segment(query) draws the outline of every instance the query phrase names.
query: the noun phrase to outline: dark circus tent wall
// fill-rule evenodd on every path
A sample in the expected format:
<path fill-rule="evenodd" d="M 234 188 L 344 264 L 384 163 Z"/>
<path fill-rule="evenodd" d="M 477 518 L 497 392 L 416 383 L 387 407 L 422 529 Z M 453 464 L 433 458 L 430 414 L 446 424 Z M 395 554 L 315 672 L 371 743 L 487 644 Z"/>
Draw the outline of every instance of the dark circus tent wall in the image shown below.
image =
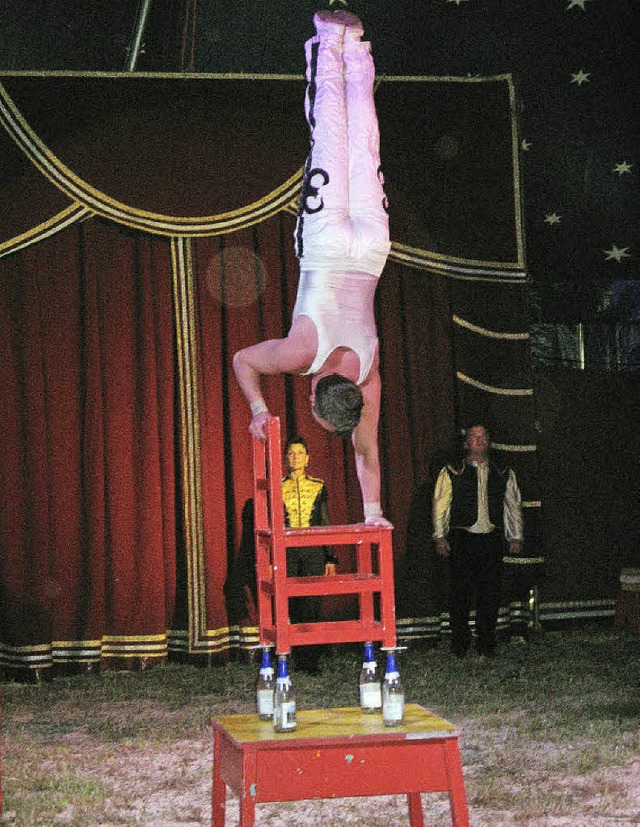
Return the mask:
<path fill-rule="evenodd" d="M 298 276 L 292 248 L 294 217 L 308 138 L 302 113 L 303 81 L 293 76 L 114 75 L 78 73 L 4 73 L 0 78 L 0 173 L 4 196 L 0 209 L 0 322 L 3 332 L 1 453 L 0 666 L 26 669 L 142 666 L 174 656 L 216 658 L 257 643 L 250 536 L 247 543 L 251 484 L 248 413 L 232 376 L 231 359 L 238 347 L 287 333 Z M 523 558 L 509 561 L 516 620 L 526 609 L 524 599 L 542 571 L 535 417 L 530 366 L 514 90 L 510 75 L 485 78 L 384 78 L 376 90 L 392 228 L 393 251 L 378 291 L 376 306 L 384 390 L 380 440 L 384 474 L 383 506 L 394 524 L 399 634 L 406 638 L 440 634 L 445 581 L 430 544 L 429 488 L 439 458 L 462 424 L 480 420 L 491 426 L 497 450 L 516 469 L 523 492 L 528 540 Z M 303 433 L 309 441 L 314 474 L 327 481 L 333 522 L 358 521 L 362 516 L 351 452 L 311 423 L 308 380 L 279 377 L 266 382 L 266 399 L 288 434 Z"/>

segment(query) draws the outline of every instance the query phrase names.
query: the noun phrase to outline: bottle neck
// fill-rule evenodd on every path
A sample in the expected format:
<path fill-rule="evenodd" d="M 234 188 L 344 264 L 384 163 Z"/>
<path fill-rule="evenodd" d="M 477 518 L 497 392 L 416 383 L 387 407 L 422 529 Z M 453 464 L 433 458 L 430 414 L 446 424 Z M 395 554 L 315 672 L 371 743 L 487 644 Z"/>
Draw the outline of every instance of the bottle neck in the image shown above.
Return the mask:
<path fill-rule="evenodd" d="M 271 660 L 269 651 L 270 650 L 266 649 L 262 651 L 261 669 L 267 669 L 267 668 L 271 669 Z"/>

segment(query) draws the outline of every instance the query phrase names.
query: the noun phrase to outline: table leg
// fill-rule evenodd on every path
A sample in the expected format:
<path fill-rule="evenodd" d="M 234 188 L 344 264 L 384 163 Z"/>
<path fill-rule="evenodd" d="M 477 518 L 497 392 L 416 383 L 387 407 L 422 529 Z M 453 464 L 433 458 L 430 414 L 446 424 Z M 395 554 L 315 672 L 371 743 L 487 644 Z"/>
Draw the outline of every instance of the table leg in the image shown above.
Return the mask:
<path fill-rule="evenodd" d="M 226 786 L 221 775 L 221 748 L 220 750 L 221 738 L 220 733 L 214 729 L 213 769 L 212 788 L 212 827 L 224 827 L 225 819 L 226 795 Z"/>
<path fill-rule="evenodd" d="M 469 827 L 469 820 L 464 781 L 457 739 L 450 739 L 445 742 L 445 760 L 449 784 L 449 798 L 451 810 L 453 827 Z"/>
<path fill-rule="evenodd" d="M 257 754 L 256 750 L 248 749 L 243 752 L 243 788 L 240 797 L 240 818 L 239 827 L 253 827 L 255 819 L 255 801 L 257 793 Z"/>
<path fill-rule="evenodd" d="M 413 793 L 408 793 L 407 796 L 409 808 L 410 822 L 411 827 L 424 827 L 423 811 L 421 801 L 420 792 L 415 792 Z"/>

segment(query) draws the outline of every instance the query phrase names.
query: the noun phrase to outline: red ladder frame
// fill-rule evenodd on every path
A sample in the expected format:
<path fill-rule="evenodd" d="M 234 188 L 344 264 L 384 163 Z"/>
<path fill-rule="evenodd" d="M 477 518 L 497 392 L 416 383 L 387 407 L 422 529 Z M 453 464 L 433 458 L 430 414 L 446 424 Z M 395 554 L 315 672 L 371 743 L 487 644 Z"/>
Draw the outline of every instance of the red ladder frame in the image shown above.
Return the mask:
<path fill-rule="evenodd" d="M 274 644 L 277 654 L 289 654 L 291 646 L 347 642 L 381 641 L 384 647 L 395 647 L 396 639 L 392 528 L 359 524 L 302 528 L 286 528 L 284 522 L 280 421 L 276 416 L 267 421 L 267 444 L 253 438 L 254 499 L 257 585 L 260 640 L 262 644 Z M 286 577 L 286 550 L 290 548 L 349 545 L 356 547 L 356 571 L 331 576 Z M 354 594 L 358 596 L 359 617 L 355 620 L 343 620 L 301 624 L 292 624 L 289 619 L 289 598 L 294 597 L 332 595 Z M 379 619 L 374 616 L 374 594 L 380 595 Z M 377 573 L 373 569 L 373 547 L 377 547 Z"/>

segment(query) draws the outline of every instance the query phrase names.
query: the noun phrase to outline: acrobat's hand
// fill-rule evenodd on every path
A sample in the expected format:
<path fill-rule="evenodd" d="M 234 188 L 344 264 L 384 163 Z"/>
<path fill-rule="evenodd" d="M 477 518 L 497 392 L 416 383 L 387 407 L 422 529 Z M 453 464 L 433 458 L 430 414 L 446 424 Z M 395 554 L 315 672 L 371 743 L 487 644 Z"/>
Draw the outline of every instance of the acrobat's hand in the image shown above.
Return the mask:
<path fill-rule="evenodd" d="M 265 443 L 267 436 L 267 426 L 268 420 L 271 418 L 271 414 L 267 411 L 263 411 L 253 417 L 249 426 L 249 430 L 253 437 L 256 437 Z"/>
<path fill-rule="evenodd" d="M 365 520 L 365 524 L 369 525 L 382 527 L 394 529 L 392 523 L 385 518 L 382 514 L 378 515 L 373 515 L 367 516 Z"/>

